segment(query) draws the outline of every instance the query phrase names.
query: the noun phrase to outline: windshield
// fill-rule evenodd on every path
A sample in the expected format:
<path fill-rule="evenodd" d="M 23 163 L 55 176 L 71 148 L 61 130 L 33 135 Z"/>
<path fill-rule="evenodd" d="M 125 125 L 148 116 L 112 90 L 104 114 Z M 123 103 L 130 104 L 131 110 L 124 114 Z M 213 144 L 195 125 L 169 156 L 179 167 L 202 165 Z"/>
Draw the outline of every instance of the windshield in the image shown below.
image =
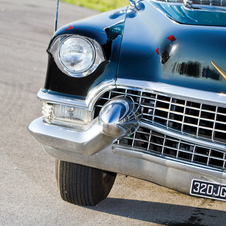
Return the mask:
<path fill-rule="evenodd" d="M 186 24 L 202 25 L 217 26 L 222 26 L 226 27 L 226 0 L 170 0 L 150 0 L 151 5 L 152 4 L 161 11 L 167 16 L 171 19 L 179 23 Z"/>
<path fill-rule="evenodd" d="M 190 5 L 202 5 L 217 6 L 226 6 L 226 0 L 156 0 L 158 1 L 165 2 L 178 3 L 182 3 Z"/>

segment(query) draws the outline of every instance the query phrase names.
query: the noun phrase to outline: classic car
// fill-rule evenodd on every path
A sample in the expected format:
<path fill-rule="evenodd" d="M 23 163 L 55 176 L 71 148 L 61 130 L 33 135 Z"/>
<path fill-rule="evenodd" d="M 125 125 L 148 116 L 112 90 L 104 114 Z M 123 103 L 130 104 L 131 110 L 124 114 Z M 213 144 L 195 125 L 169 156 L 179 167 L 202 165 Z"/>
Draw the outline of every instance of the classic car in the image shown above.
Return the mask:
<path fill-rule="evenodd" d="M 37 94 L 39 100 L 43 102 L 43 116 L 33 121 L 28 128 L 32 136 L 42 144 L 47 153 L 56 158 L 56 177 L 62 199 L 68 202 L 79 205 L 95 205 L 107 197 L 114 183 L 117 173 L 150 181 L 177 191 L 195 196 L 226 201 L 226 52 L 226 0 L 142 0 L 135 2 L 130 0 L 128 6 L 71 23 L 62 27 L 55 32 L 48 47 L 48 66 L 45 84 Z"/>

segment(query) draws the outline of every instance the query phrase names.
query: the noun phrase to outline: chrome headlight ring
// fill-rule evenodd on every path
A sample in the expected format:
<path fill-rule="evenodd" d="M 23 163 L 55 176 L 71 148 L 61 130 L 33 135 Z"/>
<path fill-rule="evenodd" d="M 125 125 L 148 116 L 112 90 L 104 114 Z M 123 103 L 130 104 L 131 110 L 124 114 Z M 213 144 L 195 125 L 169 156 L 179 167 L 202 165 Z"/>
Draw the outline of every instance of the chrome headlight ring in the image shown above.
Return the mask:
<path fill-rule="evenodd" d="M 77 78 L 85 77 L 89 75 L 95 71 L 100 64 L 106 60 L 103 50 L 99 43 L 94 40 L 87 37 L 82 36 L 78 35 L 61 35 L 56 38 L 52 43 L 48 51 L 53 57 L 59 69 L 64 73 L 69 76 Z"/>

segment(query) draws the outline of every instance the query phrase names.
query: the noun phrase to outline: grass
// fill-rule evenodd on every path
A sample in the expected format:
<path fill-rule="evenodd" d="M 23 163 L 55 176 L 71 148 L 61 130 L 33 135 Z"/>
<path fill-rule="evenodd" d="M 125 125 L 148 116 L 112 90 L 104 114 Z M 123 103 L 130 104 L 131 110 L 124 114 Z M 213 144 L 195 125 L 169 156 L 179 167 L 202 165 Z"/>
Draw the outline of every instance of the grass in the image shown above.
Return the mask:
<path fill-rule="evenodd" d="M 103 12 L 107 11 L 121 7 L 125 6 L 129 4 L 129 1 L 127 0 L 60 0 L 71 4 L 73 4 L 97 10 Z"/>

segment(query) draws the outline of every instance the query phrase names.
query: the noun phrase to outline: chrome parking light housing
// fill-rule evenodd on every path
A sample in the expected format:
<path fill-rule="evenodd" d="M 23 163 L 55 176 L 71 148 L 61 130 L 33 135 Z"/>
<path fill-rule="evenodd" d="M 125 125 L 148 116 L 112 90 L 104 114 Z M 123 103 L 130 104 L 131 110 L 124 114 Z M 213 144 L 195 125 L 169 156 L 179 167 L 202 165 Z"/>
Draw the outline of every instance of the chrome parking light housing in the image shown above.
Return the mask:
<path fill-rule="evenodd" d="M 58 104 L 48 103 L 43 102 L 43 112 L 42 110 L 43 116 L 43 120 L 46 122 L 63 126 L 72 127 L 73 127 L 78 124 L 81 125 L 85 125 L 91 122 L 92 114 L 92 112 L 84 108 L 80 108 L 75 106 Z"/>

